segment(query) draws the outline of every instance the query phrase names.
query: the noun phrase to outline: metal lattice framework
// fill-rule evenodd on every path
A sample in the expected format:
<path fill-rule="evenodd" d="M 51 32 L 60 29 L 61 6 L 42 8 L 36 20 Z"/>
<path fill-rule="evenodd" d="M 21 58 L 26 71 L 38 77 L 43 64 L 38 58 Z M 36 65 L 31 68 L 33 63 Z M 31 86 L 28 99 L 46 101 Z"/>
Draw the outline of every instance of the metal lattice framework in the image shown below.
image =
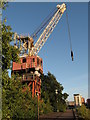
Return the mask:
<path fill-rule="evenodd" d="M 33 54 L 33 56 L 38 54 L 38 53 L 41 49 L 47 40 L 50 35 L 53 31 L 59 21 L 63 14 L 66 9 L 66 5 L 64 3 L 60 5 L 57 5 L 57 12 L 56 10 L 51 19 L 43 31 L 39 38 L 35 44 L 36 45 L 33 44 L 34 42 L 33 38 L 29 36 L 27 37 L 28 36 L 24 37 L 26 36 L 20 36 L 16 34 L 14 36 L 14 46 L 18 48 L 19 48 L 19 49 L 22 53 L 23 55 L 28 54 L 30 56 L 32 56 Z M 43 27 L 42 25 L 41 29 Z M 17 43 L 16 41 L 17 38 Z"/>
<path fill-rule="evenodd" d="M 33 55 L 37 55 L 38 53 L 41 49 L 47 40 L 50 35 L 53 31 L 55 27 L 59 21 L 63 14 L 66 9 L 66 5 L 64 3 L 61 5 L 57 5 L 58 10 L 57 11 L 54 16 L 53 16 L 51 20 L 44 30 L 40 36 L 38 40 L 32 49 L 30 54 Z"/>

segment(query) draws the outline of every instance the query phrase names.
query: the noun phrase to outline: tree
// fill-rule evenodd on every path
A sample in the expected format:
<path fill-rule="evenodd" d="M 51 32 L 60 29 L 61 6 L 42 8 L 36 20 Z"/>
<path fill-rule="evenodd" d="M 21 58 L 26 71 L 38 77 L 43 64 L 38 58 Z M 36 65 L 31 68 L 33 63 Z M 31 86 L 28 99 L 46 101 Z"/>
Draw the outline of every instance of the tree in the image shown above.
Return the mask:
<path fill-rule="evenodd" d="M 86 120 L 90 120 L 90 109 L 87 109 L 85 105 L 81 105 L 83 106 L 77 108 L 77 110 L 76 108 L 79 119 Z"/>
<path fill-rule="evenodd" d="M 8 4 L 7 0 L 1 0 L 0 3 L 0 8 L 5 10 L 7 6 L 7 2 Z"/>
<path fill-rule="evenodd" d="M 2 70 L 9 69 L 10 69 L 11 65 L 11 61 L 18 61 L 19 60 L 18 53 L 19 55 L 19 50 L 15 48 L 10 44 L 13 40 L 13 36 L 14 32 L 13 34 L 11 27 L 9 25 L 5 25 L 6 21 L 7 21 L 5 17 L 1 22 L 0 20 L 0 56 L 2 56 L 2 62 L 0 60 L 0 64 L 1 62 L 2 64 Z M 0 3 L 0 8 L 1 10 L 5 10 L 7 8 L 8 4 L 7 0 L 1 0 Z M 1 15 L 3 14 L 1 13 L 0 13 Z"/>
<path fill-rule="evenodd" d="M 11 79 L 10 77 L 9 79 L 8 72 L 6 71 L 4 71 L 2 75 L 2 84 L 3 88 L 2 91 L 3 95 L 2 96 L 2 119 L 28 119 L 32 120 L 37 119 L 37 97 L 32 98 L 31 93 L 29 90 L 28 86 L 26 85 L 24 86 L 28 88 L 27 89 L 24 93 L 23 91 L 23 87 L 20 76 L 18 75 L 12 75 Z M 45 104 L 43 100 L 40 100 L 39 103 L 39 108 L 40 114 L 45 114 L 52 111 L 52 107 L 49 102 L 48 100 Z M 19 78 L 18 80 L 16 79 Z"/>
<path fill-rule="evenodd" d="M 19 55 L 19 50 L 14 47 L 10 44 L 13 40 L 13 35 L 14 33 L 10 30 L 12 30 L 10 26 L 6 25 L 8 26 L 5 25 L 5 21 L 3 21 L 2 26 L 2 68 L 3 70 L 8 69 L 10 69 L 11 63 L 11 61 L 18 61 L 19 60 L 18 53 Z"/>
<path fill-rule="evenodd" d="M 65 101 L 67 99 L 69 95 L 66 93 L 65 94 L 64 92 L 63 97 Z"/>
<path fill-rule="evenodd" d="M 1 31 L 2 27 L 2 23 L 1 19 L 2 13 L 2 9 L 5 9 L 7 5 L 8 4 L 4 1 L 6 0 L 1 0 L 0 3 L 0 118 L 1 120 L 2 112 L 1 113 L 2 105 L 2 100 L 1 102 L 2 98 L 2 29 Z"/>
<path fill-rule="evenodd" d="M 66 107 L 66 103 L 65 100 L 67 99 L 68 95 L 67 93 L 62 94 L 63 89 L 64 89 L 62 85 L 58 82 L 57 81 L 54 75 L 49 72 L 47 73 L 49 74 L 45 75 L 44 74 L 41 76 L 42 84 L 41 86 L 42 88 L 41 96 L 44 100 L 46 104 L 48 99 L 49 100 L 51 105 L 53 106 L 53 111 L 56 111 L 58 105 L 58 109 L 61 111 L 65 111 Z M 55 93 L 56 88 L 58 90 L 58 94 Z"/>
<path fill-rule="evenodd" d="M 2 93 L 3 91 L 2 100 L 2 118 L 5 119 L 16 119 L 29 118 L 34 119 L 37 115 L 37 102 L 35 98 L 33 100 L 30 93 L 31 92 L 27 90 L 29 89 L 26 90 L 28 91 L 24 92 L 22 90 L 23 85 L 22 87 L 22 83 L 20 79 L 16 80 L 15 78 L 17 77 L 13 75 L 11 79 L 10 77 L 9 79 L 7 71 L 6 72 L 4 71 L 2 75 L 2 87 L 3 85 Z M 26 84 L 27 89 L 28 87 Z M 17 76 L 18 78 L 18 75 Z"/>

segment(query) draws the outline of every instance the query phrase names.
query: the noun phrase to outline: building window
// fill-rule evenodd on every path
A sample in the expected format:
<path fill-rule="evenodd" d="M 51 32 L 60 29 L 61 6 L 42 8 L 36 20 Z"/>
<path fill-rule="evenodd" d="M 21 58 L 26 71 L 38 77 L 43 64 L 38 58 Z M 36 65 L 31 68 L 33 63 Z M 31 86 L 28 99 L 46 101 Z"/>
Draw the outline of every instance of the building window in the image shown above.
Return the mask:
<path fill-rule="evenodd" d="M 39 90 L 40 92 L 40 87 Z"/>
<path fill-rule="evenodd" d="M 77 97 L 78 104 L 79 106 L 79 97 Z"/>
<path fill-rule="evenodd" d="M 22 65 L 21 64 L 21 69 L 23 69 Z"/>
<path fill-rule="evenodd" d="M 39 65 L 39 59 L 37 57 L 37 65 Z"/>
<path fill-rule="evenodd" d="M 31 79 L 33 79 L 33 75 L 31 75 Z"/>
<path fill-rule="evenodd" d="M 33 62 L 35 62 L 35 58 L 33 58 Z"/>
<path fill-rule="evenodd" d="M 26 58 L 23 58 L 23 63 L 26 63 Z"/>
<path fill-rule="evenodd" d="M 42 65 L 42 59 L 41 61 L 41 67 Z"/>

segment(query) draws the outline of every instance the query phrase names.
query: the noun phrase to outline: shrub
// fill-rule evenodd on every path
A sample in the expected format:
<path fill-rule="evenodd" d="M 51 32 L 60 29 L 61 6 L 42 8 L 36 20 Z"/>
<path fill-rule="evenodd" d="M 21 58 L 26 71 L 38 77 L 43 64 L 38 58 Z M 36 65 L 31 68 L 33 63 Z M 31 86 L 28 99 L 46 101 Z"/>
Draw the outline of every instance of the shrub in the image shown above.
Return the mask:
<path fill-rule="evenodd" d="M 85 107 L 87 106 L 83 105 L 77 109 L 77 111 L 79 118 L 86 119 L 84 120 L 89 120 L 90 118 L 90 110 Z"/>
<path fill-rule="evenodd" d="M 64 104 L 61 103 L 61 105 L 60 103 L 58 107 L 60 112 L 65 112 L 66 110 L 66 104 L 62 103 Z"/>

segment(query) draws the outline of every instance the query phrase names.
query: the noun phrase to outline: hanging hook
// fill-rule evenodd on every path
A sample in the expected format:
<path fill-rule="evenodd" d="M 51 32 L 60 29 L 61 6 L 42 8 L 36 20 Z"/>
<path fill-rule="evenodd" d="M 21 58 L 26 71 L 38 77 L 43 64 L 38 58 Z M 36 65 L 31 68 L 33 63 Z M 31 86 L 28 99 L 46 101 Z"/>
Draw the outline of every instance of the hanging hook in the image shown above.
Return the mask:
<path fill-rule="evenodd" d="M 71 49 L 71 56 L 73 62 L 73 51 Z"/>
<path fill-rule="evenodd" d="M 73 56 L 72 45 L 71 40 L 70 29 L 68 19 L 68 14 L 66 9 L 66 16 L 68 29 L 69 38 L 70 44 L 71 54 L 72 62 L 73 60 Z"/>

